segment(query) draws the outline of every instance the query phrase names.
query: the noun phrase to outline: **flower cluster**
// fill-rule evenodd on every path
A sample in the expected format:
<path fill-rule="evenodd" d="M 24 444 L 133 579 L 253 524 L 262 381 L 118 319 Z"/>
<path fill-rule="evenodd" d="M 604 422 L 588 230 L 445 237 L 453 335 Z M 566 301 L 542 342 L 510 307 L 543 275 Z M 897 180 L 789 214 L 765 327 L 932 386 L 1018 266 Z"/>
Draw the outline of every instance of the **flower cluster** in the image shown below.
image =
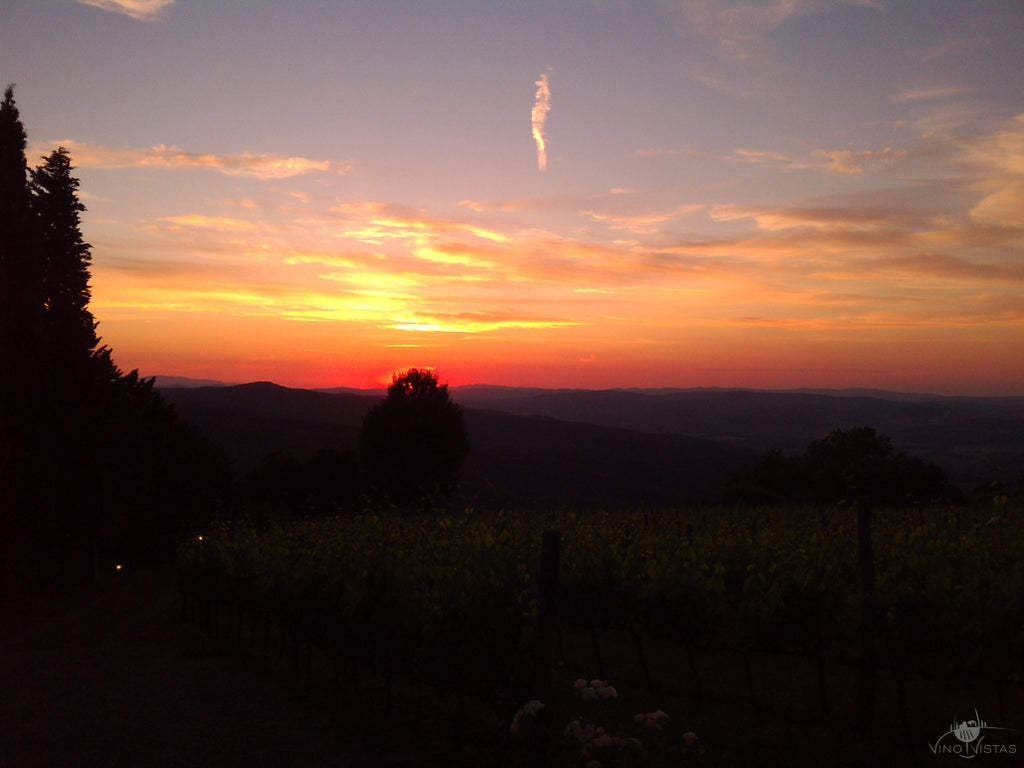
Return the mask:
<path fill-rule="evenodd" d="M 510 728 L 511 735 L 516 736 L 520 734 L 522 725 L 521 724 L 523 719 L 528 717 L 532 718 L 536 718 L 545 707 L 544 703 L 536 699 L 528 702 L 515 713 Z"/>
<path fill-rule="evenodd" d="M 618 692 L 614 687 L 609 685 L 607 681 L 596 679 L 589 681 L 582 679 L 577 679 L 574 683 L 574 689 L 577 695 L 584 701 L 605 700 L 613 699 L 618 697 Z"/>
<path fill-rule="evenodd" d="M 613 749 L 620 749 L 641 750 L 643 745 L 636 739 L 630 738 L 614 737 L 607 733 L 603 727 L 588 723 L 584 724 L 577 719 L 570 722 L 565 729 L 564 736 L 575 738 L 581 745 L 581 757 L 587 761 L 588 768 L 598 768 L 602 764 L 594 758 L 603 751 L 609 751 Z"/>
<path fill-rule="evenodd" d="M 634 722 L 648 728 L 662 730 L 662 724 L 669 719 L 668 714 L 659 709 L 654 712 L 648 713 L 639 713 L 634 716 Z"/>

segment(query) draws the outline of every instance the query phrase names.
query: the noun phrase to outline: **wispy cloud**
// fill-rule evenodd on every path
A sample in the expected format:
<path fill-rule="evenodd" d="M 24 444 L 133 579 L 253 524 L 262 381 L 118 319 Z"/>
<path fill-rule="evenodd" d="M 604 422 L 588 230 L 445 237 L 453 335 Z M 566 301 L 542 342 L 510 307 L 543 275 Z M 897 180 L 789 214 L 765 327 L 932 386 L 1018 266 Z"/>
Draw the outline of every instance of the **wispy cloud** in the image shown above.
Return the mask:
<path fill-rule="evenodd" d="M 537 148 L 538 166 L 540 171 L 545 171 L 547 162 L 546 143 L 544 132 L 547 120 L 551 107 L 551 92 L 549 87 L 547 74 L 542 74 L 536 83 L 537 91 L 531 117 L 532 127 L 532 132 Z"/>
<path fill-rule="evenodd" d="M 879 149 L 856 150 L 846 149 L 819 149 L 802 158 L 769 151 L 742 149 L 735 149 L 727 159 L 748 164 L 769 165 L 787 170 L 819 170 L 834 174 L 855 175 L 878 171 L 890 167 L 904 158 L 908 152 L 890 146 Z"/>
<path fill-rule="evenodd" d="M 934 86 L 925 88 L 907 89 L 902 90 L 892 96 L 891 100 L 896 103 L 944 100 L 961 96 L 969 92 L 968 88 L 953 86 Z"/>
<path fill-rule="evenodd" d="M 50 143 L 68 148 L 76 167 L 119 169 L 140 168 L 174 170 L 196 168 L 214 170 L 224 174 L 263 180 L 282 179 L 312 173 L 329 173 L 344 174 L 349 171 L 349 164 L 298 157 L 288 157 L 276 155 L 243 153 L 236 155 L 225 155 L 191 152 L 161 145 L 145 149 L 117 149 L 71 140 Z"/>
<path fill-rule="evenodd" d="M 460 333 L 486 333 L 509 329 L 532 329 L 555 328 L 577 325 L 580 323 L 565 318 L 549 317 L 538 317 L 521 314 L 509 314 L 494 312 L 458 313 L 428 312 L 397 319 L 388 326 L 400 330 L 423 332 Z"/>
<path fill-rule="evenodd" d="M 761 98 L 769 91 L 764 87 L 790 71 L 773 47 L 770 38 L 774 32 L 793 20 L 832 13 L 842 6 L 881 8 L 881 4 L 873 0 L 759 0 L 752 2 L 741 0 L 677 0 L 672 4 L 677 10 L 678 30 L 688 46 L 699 51 L 687 73 L 689 77 L 710 88 L 741 98 Z"/>
<path fill-rule="evenodd" d="M 844 174 L 861 174 L 871 170 L 876 170 L 887 167 L 897 162 L 905 156 L 907 152 L 891 147 L 886 147 L 879 150 L 818 150 L 813 153 L 813 158 L 818 162 L 806 165 L 809 167 L 817 167 L 833 173 Z"/>
<path fill-rule="evenodd" d="M 702 35 L 715 41 L 728 55 L 741 60 L 748 60 L 757 57 L 765 36 L 788 19 L 814 12 L 817 4 L 800 0 L 775 0 L 754 4 L 728 3 L 715 0 L 682 0 L 679 6 L 687 22 Z"/>
<path fill-rule="evenodd" d="M 76 0 L 81 4 L 125 15 L 137 20 L 146 21 L 152 21 L 160 18 L 163 13 L 174 6 L 176 0 Z"/>
<path fill-rule="evenodd" d="M 581 215 L 590 220 L 606 224 L 610 229 L 627 231 L 636 234 L 644 234 L 657 232 L 667 223 L 678 219 L 683 216 L 696 212 L 705 210 L 706 206 L 702 204 L 682 205 L 670 211 L 627 214 L 589 210 L 582 211 Z"/>
<path fill-rule="evenodd" d="M 1014 229 L 1024 237 L 1024 113 L 1015 117 L 1006 129 L 975 139 L 967 144 L 968 161 L 980 169 L 983 177 L 975 183 L 975 187 L 983 192 L 984 196 L 970 211 L 971 218 L 979 224 Z"/>

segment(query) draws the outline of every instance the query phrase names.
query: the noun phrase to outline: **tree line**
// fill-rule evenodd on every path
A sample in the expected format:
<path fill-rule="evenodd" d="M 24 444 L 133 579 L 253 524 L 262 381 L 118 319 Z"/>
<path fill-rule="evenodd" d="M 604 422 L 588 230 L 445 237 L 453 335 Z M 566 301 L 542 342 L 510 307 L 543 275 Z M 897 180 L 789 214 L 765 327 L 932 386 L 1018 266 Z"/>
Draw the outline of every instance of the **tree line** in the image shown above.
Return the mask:
<path fill-rule="evenodd" d="M 802 455 L 788 456 L 777 450 L 769 450 L 755 463 L 734 474 L 730 479 L 726 500 L 736 503 L 775 505 L 830 504 L 864 502 L 876 507 L 901 507 L 910 505 L 962 501 L 962 492 L 949 481 L 945 471 L 937 465 L 895 450 L 890 438 L 869 427 L 835 429 L 822 439 L 811 442 Z"/>
<path fill-rule="evenodd" d="M 27 138 L 11 86 L 7 87 L 0 109 L 0 488 L 3 496 L 0 508 L 0 576 L 7 580 L 76 580 L 116 558 L 157 557 L 174 549 L 168 545 L 189 516 L 207 508 L 224 468 L 214 448 L 177 418 L 173 410 L 153 388 L 154 380 L 140 377 L 137 370 L 126 373 L 116 366 L 111 348 L 101 342 L 89 305 L 91 249 L 79 229 L 83 210 L 69 152 L 60 146 L 30 169 L 26 155 Z"/>

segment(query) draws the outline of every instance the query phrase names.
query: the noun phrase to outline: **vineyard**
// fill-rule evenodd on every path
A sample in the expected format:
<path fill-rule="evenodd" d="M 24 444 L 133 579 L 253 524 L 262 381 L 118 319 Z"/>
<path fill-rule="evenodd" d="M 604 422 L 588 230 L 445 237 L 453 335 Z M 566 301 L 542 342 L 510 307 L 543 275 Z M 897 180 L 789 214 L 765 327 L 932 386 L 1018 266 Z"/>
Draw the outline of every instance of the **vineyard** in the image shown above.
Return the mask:
<path fill-rule="evenodd" d="M 298 523 L 284 530 L 230 524 L 197 534 L 181 551 L 183 607 L 200 624 L 251 644 L 278 644 L 280 656 L 328 659 L 336 681 L 365 672 L 381 682 L 383 714 L 404 689 L 447 692 L 453 733 L 459 734 L 470 713 L 492 712 L 496 724 L 488 755 L 512 765 L 522 745 L 507 732 L 537 696 L 538 615 L 544 596 L 540 572 L 543 531 L 561 532 L 554 630 L 555 690 L 571 693 L 573 679 L 601 678 L 633 692 L 627 703 L 638 713 L 660 711 L 662 701 L 731 701 L 737 706 L 783 710 L 817 722 L 857 725 L 856 695 L 869 657 L 879 720 L 905 739 L 944 723 L 955 708 L 988 707 L 992 718 L 1020 719 L 1024 646 L 1024 531 L 1019 510 L 912 509 L 876 513 L 873 528 L 874 589 L 868 602 L 860 587 L 856 514 L 845 507 L 796 511 L 707 509 L 595 513 L 466 513 L 444 516 L 358 516 Z M 677 760 L 716 763 L 713 743 L 696 750 L 685 722 L 661 751 Z M 550 757 L 574 765 L 580 754 L 561 751 L 562 727 L 556 718 Z M 647 750 L 616 757 L 622 765 L 658 764 Z M 544 717 L 575 716 L 562 692 Z M 933 708 L 944 718 L 932 723 Z"/>

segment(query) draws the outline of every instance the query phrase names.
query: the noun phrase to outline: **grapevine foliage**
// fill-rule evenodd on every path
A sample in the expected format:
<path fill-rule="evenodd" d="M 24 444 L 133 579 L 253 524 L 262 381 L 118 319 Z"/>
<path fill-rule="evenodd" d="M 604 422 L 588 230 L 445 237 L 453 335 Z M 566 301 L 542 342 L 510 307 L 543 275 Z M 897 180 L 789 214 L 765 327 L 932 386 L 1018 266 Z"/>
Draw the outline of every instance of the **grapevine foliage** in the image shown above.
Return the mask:
<path fill-rule="evenodd" d="M 202 599 L 234 604 L 268 615 L 292 633 L 342 658 L 356 658 L 385 673 L 404 672 L 465 691 L 512 690 L 529 676 L 542 529 L 562 530 L 559 613 L 562 624 L 588 630 L 623 629 L 675 641 L 682 647 L 769 651 L 856 661 L 862 617 L 856 563 L 856 525 L 851 509 L 782 512 L 778 510 L 521 515 L 468 513 L 451 516 L 370 516 L 302 522 L 287 529 L 259 532 L 241 525 L 209 531 L 182 550 L 185 588 Z M 1005 679 L 1018 673 L 1024 602 L 1024 531 L 1009 511 L 997 520 L 972 520 L 947 510 L 906 510 L 879 514 L 875 526 L 877 645 L 882 662 L 941 666 L 943 671 L 981 673 Z"/>

